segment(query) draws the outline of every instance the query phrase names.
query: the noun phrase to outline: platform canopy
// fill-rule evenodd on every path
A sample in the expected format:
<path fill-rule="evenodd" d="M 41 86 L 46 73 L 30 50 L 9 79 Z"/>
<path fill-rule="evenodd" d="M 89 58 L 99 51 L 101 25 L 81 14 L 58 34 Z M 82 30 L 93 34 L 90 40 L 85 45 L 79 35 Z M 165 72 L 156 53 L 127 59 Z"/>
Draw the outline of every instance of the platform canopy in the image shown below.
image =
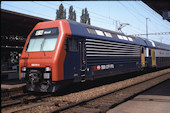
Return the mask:
<path fill-rule="evenodd" d="M 12 61 L 12 59 L 16 59 L 17 58 L 19 59 L 18 55 L 21 53 L 27 37 L 30 32 L 33 28 L 38 22 L 49 21 L 51 21 L 50 20 L 33 16 L 20 13 L 7 10 L 3 9 L 1 9 L 1 63 Z M 2 63 L 1 66 L 2 68 Z"/>
<path fill-rule="evenodd" d="M 170 22 L 170 1 L 168 0 L 142 0 L 143 2 L 155 11 L 163 17 L 163 19 L 165 19 Z"/>
<path fill-rule="evenodd" d="M 28 15 L 15 12 L 7 10 L 1 9 L 1 43 L 1 48 L 5 46 L 23 46 L 24 42 L 25 42 L 26 38 L 29 33 L 38 22 L 46 21 L 50 21 L 47 19 L 41 18 Z M 12 44 L 11 42 L 12 40 Z M 20 43 L 17 43 L 18 42 Z"/>

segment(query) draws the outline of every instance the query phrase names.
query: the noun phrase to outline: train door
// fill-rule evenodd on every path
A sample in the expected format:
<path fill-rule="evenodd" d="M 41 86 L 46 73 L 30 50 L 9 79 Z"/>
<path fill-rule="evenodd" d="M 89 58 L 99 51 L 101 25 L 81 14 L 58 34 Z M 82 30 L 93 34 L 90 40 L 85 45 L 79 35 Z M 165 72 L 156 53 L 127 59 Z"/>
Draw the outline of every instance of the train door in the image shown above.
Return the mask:
<path fill-rule="evenodd" d="M 145 67 L 145 58 L 144 49 L 145 49 L 142 45 L 141 50 L 141 63 L 142 67 Z"/>
<path fill-rule="evenodd" d="M 152 66 L 156 66 L 156 60 L 155 49 L 152 49 Z"/>
<path fill-rule="evenodd" d="M 86 59 L 86 55 L 85 51 L 86 53 L 85 49 L 85 45 L 84 40 L 81 40 L 80 43 L 80 68 L 82 80 L 80 81 L 83 82 L 85 81 L 85 73 L 87 68 Z"/>

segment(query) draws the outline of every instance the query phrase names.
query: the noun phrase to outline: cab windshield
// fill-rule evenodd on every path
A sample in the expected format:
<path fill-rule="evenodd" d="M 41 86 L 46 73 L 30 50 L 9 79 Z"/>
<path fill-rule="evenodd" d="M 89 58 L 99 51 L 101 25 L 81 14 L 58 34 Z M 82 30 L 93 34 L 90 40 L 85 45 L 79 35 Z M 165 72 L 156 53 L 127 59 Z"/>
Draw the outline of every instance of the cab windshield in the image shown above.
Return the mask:
<path fill-rule="evenodd" d="M 29 41 L 27 45 L 26 52 L 33 52 L 48 51 L 53 51 L 55 49 L 59 33 L 58 27 L 54 27 L 56 28 L 51 28 L 41 29 L 35 30 L 31 35 Z"/>

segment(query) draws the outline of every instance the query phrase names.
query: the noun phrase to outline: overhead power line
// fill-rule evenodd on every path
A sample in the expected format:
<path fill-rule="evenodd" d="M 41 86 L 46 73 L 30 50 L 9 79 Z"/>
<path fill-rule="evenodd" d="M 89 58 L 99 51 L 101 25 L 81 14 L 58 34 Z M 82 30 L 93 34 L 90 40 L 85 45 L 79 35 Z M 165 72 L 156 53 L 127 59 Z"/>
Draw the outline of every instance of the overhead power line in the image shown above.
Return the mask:
<path fill-rule="evenodd" d="M 112 18 L 107 17 L 103 15 L 96 13 L 97 12 L 87 11 L 89 12 L 96 15 L 100 17 L 102 17 L 106 19 L 110 19 L 114 21 L 119 21 Z M 77 6 L 64 2 L 61 3 L 69 5 L 75 6 L 74 7 L 82 10 L 83 8 Z"/>
<path fill-rule="evenodd" d="M 110 21 L 118 21 L 116 20 L 115 20 L 112 18 L 102 15 L 98 13 L 93 12 L 89 10 L 90 13 L 92 13 L 91 17 L 95 17 L 92 19 L 99 23 L 101 22 L 102 23 L 106 23 L 104 24 L 111 25 L 112 25 L 112 22 Z M 137 35 L 138 37 L 141 32 L 142 31 L 144 32 L 145 30 L 140 27 L 140 28 L 135 27 L 131 25 L 131 26 L 128 27 L 128 29 L 126 28 L 122 31 L 125 31 L 129 34 L 134 34 L 138 33 Z M 44 7 L 48 8 L 52 10 L 56 10 L 56 8 L 55 7 L 60 5 L 58 4 L 52 3 L 50 2 L 45 2 L 47 4 L 44 4 L 37 2 L 31 2 L 36 4 L 39 5 L 40 5 Z M 9 6 L 24 10 L 28 12 L 34 13 L 35 15 L 35 13 L 41 15 L 43 15 L 47 17 L 52 17 L 49 15 L 47 16 L 46 14 L 42 14 L 31 11 L 24 9 L 14 6 L 7 4 L 5 5 L 9 5 Z M 120 3 L 121 5 L 126 7 L 131 14 L 137 19 L 137 17 L 135 17 L 133 10 L 128 7 L 127 7 L 122 3 Z M 64 4 L 70 5 L 75 6 L 73 7 L 80 9 L 84 9 L 79 7 L 78 7 L 74 5 L 68 3 L 62 2 Z M 157 24 L 159 22 L 160 25 L 161 21 L 163 23 L 162 21 L 157 18 L 156 17 L 153 13 L 155 19 L 159 21 L 157 21 L 156 20 Z M 79 16 L 77 16 L 78 18 L 81 14 L 81 11 L 75 11 L 77 12 Z M 145 12 L 149 13 L 150 14 L 148 9 L 145 8 Z M 109 26 L 106 27 L 106 25 L 104 26 L 107 28 L 109 28 Z M 155 30 L 158 27 L 154 27 Z M 141 17 L 144 17 L 142 14 Z M 149 35 L 152 33 L 147 34 Z M 142 6 L 143 8 L 145 7 L 143 6 Z M 165 27 L 169 28 L 166 26 L 165 26 Z M 48 6 L 47 3 L 49 4 Z M 153 23 L 152 24 L 155 26 Z M 157 32 L 156 30 L 155 32 Z M 160 32 L 159 30 L 158 32 Z"/>
<path fill-rule="evenodd" d="M 114 18 L 110 18 L 106 16 L 100 15 L 102 14 L 95 13 L 91 11 L 88 12 L 95 14 L 96 16 L 91 15 L 91 17 L 94 17 L 94 19 L 96 22 L 100 22 L 110 25 L 113 23 L 109 21 L 104 21 L 101 17 L 102 17 L 109 20 L 116 21 L 118 21 L 113 19 Z M 57 4 L 53 4 L 49 2 L 45 2 L 49 4 L 50 4 L 50 5 L 46 5 L 33 1 L 31 2 L 41 6 L 48 8 L 52 10 L 55 10 L 56 8 L 49 6 L 52 5 L 55 6 L 60 6 Z M 51 17 L 51 16 L 39 13 L 38 13 L 24 9 L 22 9 L 22 8 L 7 4 L 6 5 L 19 9 L 26 10 L 24 11 L 30 12 L 36 14 L 42 15 L 46 17 Z M 75 11 L 78 13 L 79 13 L 80 16 L 81 14 L 81 12 L 80 11 Z M 63 3 L 69 5 L 73 5 L 68 3 L 63 2 Z M 83 9 L 74 5 L 73 6 L 77 8 L 81 9 Z M 134 27 L 135 30 L 140 30 L 138 29 L 137 29 Z M 96 17 L 97 16 L 98 16 L 100 17 Z M 131 27 L 133 28 L 132 25 Z"/>
<path fill-rule="evenodd" d="M 141 22 L 143 22 L 139 19 L 141 18 L 138 18 L 134 13 L 133 15 L 134 11 L 133 10 L 131 11 L 132 10 L 128 8 L 130 7 L 128 7 L 119 1 L 118 3 L 122 5 L 124 9 L 125 8 L 133 17 L 137 18 L 135 19 Z"/>
<path fill-rule="evenodd" d="M 28 10 L 18 7 L 4 3 L 2 3 L 9 6 L 15 8 L 29 12 L 40 15 L 48 17 L 52 17 L 51 16 L 43 14 L 38 13 Z"/>
<path fill-rule="evenodd" d="M 105 21 L 102 19 L 98 17 L 94 16 L 90 16 L 90 17 L 94 17 L 96 19 L 94 20 L 100 22 L 104 23 L 109 24 L 109 25 L 113 23 L 112 22 L 106 21 Z M 56 8 L 52 7 L 51 7 L 48 5 L 49 6 L 45 5 L 32 1 L 32 2 L 37 4 L 51 9 L 55 9 L 56 11 Z M 78 16 L 76 17 L 80 17 L 82 12 L 80 11 L 76 11 L 76 13 Z M 51 5 L 56 6 L 56 4 L 52 4 L 52 3 L 46 1 L 45 3 L 47 3 Z M 66 4 L 68 3 L 64 3 L 62 4 Z M 70 3 L 69 7 L 71 5 Z M 58 4 L 57 6 L 59 6 Z M 81 7 L 81 9 L 82 9 L 82 8 Z"/>
<path fill-rule="evenodd" d="M 137 3 L 139 7 L 142 7 L 145 11 L 146 12 L 150 15 L 153 15 L 153 18 L 156 18 L 154 20 L 157 24 L 162 25 L 163 23 L 165 28 L 166 26 L 169 30 L 169 27 L 166 23 L 165 25 L 165 21 L 168 21 L 166 20 L 162 21 L 162 20 L 158 18 L 159 17 L 155 15 L 159 15 L 161 18 L 161 16 L 152 9 L 150 7 L 149 9 L 144 6 L 148 6 L 144 3 L 142 2 L 134 2 Z"/>
<path fill-rule="evenodd" d="M 138 36 L 147 35 L 170 35 L 170 32 L 161 32 L 159 33 L 155 33 L 143 34 L 134 34 L 134 36 Z"/>

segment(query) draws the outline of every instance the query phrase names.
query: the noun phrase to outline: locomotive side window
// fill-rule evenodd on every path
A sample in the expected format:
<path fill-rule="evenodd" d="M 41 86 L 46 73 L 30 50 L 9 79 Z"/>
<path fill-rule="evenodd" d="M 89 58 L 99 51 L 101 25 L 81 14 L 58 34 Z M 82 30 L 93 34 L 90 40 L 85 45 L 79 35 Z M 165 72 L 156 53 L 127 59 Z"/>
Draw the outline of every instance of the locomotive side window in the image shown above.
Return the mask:
<path fill-rule="evenodd" d="M 97 35 L 104 36 L 103 31 L 99 30 L 95 30 L 97 34 Z"/>
<path fill-rule="evenodd" d="M 123 39 L 123 36 L 121 35 L 117 35 L 119 39 Z"/>
<path fill-rule="evenodd" d="M 111 34 L 113 38 L 117 38 L 119 37 L 115 34 Z"/>
<path fill-rule="evenodd" d="M 104 32 L 104 34 L 108 37 L 112 37 L 112 35 L 108 32 Z"/>
<path fill-rule="evenodd" d="M 128 37 L 129 42 L 130 41 L 132 41 L 134 40 L 130 37 Z"/>
<path fill-rule="evenodd" d="M 88 32 L 92 34 L 97 34 L 95 30 L 93 29 L 87 28 Z"/>
<path fill-rule="evenodd" d="M 68 38 L 68 50 L 72 52 L 77 52 L 78 50 L 78 39 L 74 38 Z"/>
<path fill-rule="evenodd" d="M 129 39 L 125 36 L 122 36 L 124 40 L 128 40 Z"/>

